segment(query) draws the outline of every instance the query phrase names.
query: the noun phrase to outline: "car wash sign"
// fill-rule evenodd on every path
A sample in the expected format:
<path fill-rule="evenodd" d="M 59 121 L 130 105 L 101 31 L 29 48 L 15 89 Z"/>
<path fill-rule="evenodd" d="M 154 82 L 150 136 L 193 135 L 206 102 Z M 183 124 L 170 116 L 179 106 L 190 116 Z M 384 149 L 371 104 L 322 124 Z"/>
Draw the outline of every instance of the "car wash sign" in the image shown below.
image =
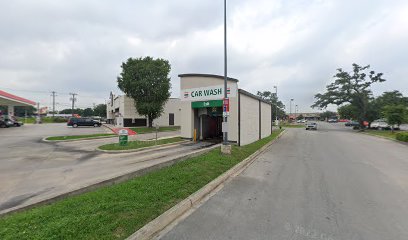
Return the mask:
<path fill-rule="evenodd" d="M 195 101 L 212 100 L 216 100 L 223 99 L 224 97 L 224 85 L 218 85 L 216 86 L 204 87 L 198 88 L 186 89 L 182 89 L 181 92 L 182 95 L 181 98 L 182 101 Z M 236 95 L 237 90 L 235 85 L 231 86 L 227 86 L 227 96 L 230 97 L 235 97 Z"/>

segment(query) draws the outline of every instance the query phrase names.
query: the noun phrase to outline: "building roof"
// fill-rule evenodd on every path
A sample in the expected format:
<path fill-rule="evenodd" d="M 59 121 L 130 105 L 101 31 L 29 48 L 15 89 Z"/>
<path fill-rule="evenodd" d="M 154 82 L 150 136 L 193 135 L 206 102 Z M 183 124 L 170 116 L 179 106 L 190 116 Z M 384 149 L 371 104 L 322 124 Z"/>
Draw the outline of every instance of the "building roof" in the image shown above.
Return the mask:
<path fill-rule="evenodd" d="M 189 73 L 185 74 L 180 74 L 177 76 L 182 77 L 203 77 L 224 79 L 224 76 L 211 74 L 204 74 L 192 73 Z M 228 80 L 236 82 L 240 81 L 237 79 L 228 77 Z"/>
<path fill-rule="evenodd" d="M 266 100 L 263 99 L 258 96 L 255 95 L 242 89 L 238 89 L 239 93 L 261 101 L 270 105 L 272 104 Z"/>
<path fill-rule="evenodd" d="M 0 90 L 0 101 L 4 99 L 12 102 L 16 102 L 18 104 L 28 105 L 35 106 L 36 104 L 35 102 L 18 96 L 8 93 L 4 91 Z"/>

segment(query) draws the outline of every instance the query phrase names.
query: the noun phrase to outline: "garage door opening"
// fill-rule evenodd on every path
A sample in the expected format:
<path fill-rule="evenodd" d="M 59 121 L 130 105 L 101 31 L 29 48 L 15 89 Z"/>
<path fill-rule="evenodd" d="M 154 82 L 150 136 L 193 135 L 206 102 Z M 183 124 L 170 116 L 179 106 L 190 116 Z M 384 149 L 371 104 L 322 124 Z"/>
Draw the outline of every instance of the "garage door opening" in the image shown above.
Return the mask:
<path fill-rule="evenodd" d="M 214 101 L 198 102 L 193 102 L 192 106 L 194 109 L 194 128 L 196 131 L 197 140 L 204 141 L 217 142 L 221 142 L 223 137 L 222 130 L 222 124 L 223 120 L 222 115 L 222 100 L 212 100 Z"/>

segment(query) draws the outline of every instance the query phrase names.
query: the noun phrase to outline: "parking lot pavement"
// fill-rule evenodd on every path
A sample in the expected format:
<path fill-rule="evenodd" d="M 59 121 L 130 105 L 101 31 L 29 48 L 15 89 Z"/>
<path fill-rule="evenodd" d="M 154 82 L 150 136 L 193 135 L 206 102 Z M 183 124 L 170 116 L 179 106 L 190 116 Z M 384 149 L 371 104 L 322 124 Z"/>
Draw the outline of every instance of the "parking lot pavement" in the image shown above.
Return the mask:
<path fill-rule="evenodd" d="M 0 129 L 0 180 L 1 184 L 0 193 L 0 212 L 12 208 L 27 205 L 67 192 L 128 172 L 154 165 L 164 161 L 168 161 L 178 156 L 183 156 L 196 149 L 204 146 L 187 144 L 148 154 L 138 153 L 111 154 L 95 151 L 96 146 L 118 140 L 114 138 L 81 141 L 77 142 L 53 142 L 47 143 L 42 141 L 42 137 L 53 135 L 71 135 L 101 133 L 107 131 L 103 128 L 80 128 L 74 129 L 66 127 L 62 124 L 46 124 L 42 125 L 28 125 L 21 128 Z M 134 137 L 141 139 L 152 139 L 156 134 L 145 134 Z M 160 137 L 176 135 L 180 132 L 165 132 L 158 135 Z"/>

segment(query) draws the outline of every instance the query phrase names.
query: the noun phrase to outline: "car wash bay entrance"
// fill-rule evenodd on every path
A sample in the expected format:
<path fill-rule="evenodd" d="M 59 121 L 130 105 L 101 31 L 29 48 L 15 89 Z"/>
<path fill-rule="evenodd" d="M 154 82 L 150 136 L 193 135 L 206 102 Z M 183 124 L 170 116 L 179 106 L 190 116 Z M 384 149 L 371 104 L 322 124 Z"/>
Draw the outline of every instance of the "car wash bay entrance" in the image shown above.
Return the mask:
<path fill-rule="evenodd" d="M 192 102 L 191 104 L 194 111 L 194 128 L 196 132 L 196 136 L 197 140 L 212 140 L 221 141 L 223 136 L 222 131 L 222 126 L 223 118 L 222 120 L 223 109 L 222 111 L 223 101 L 221 100 L 212 100 L 208 101 L 200 101 Z"/>

